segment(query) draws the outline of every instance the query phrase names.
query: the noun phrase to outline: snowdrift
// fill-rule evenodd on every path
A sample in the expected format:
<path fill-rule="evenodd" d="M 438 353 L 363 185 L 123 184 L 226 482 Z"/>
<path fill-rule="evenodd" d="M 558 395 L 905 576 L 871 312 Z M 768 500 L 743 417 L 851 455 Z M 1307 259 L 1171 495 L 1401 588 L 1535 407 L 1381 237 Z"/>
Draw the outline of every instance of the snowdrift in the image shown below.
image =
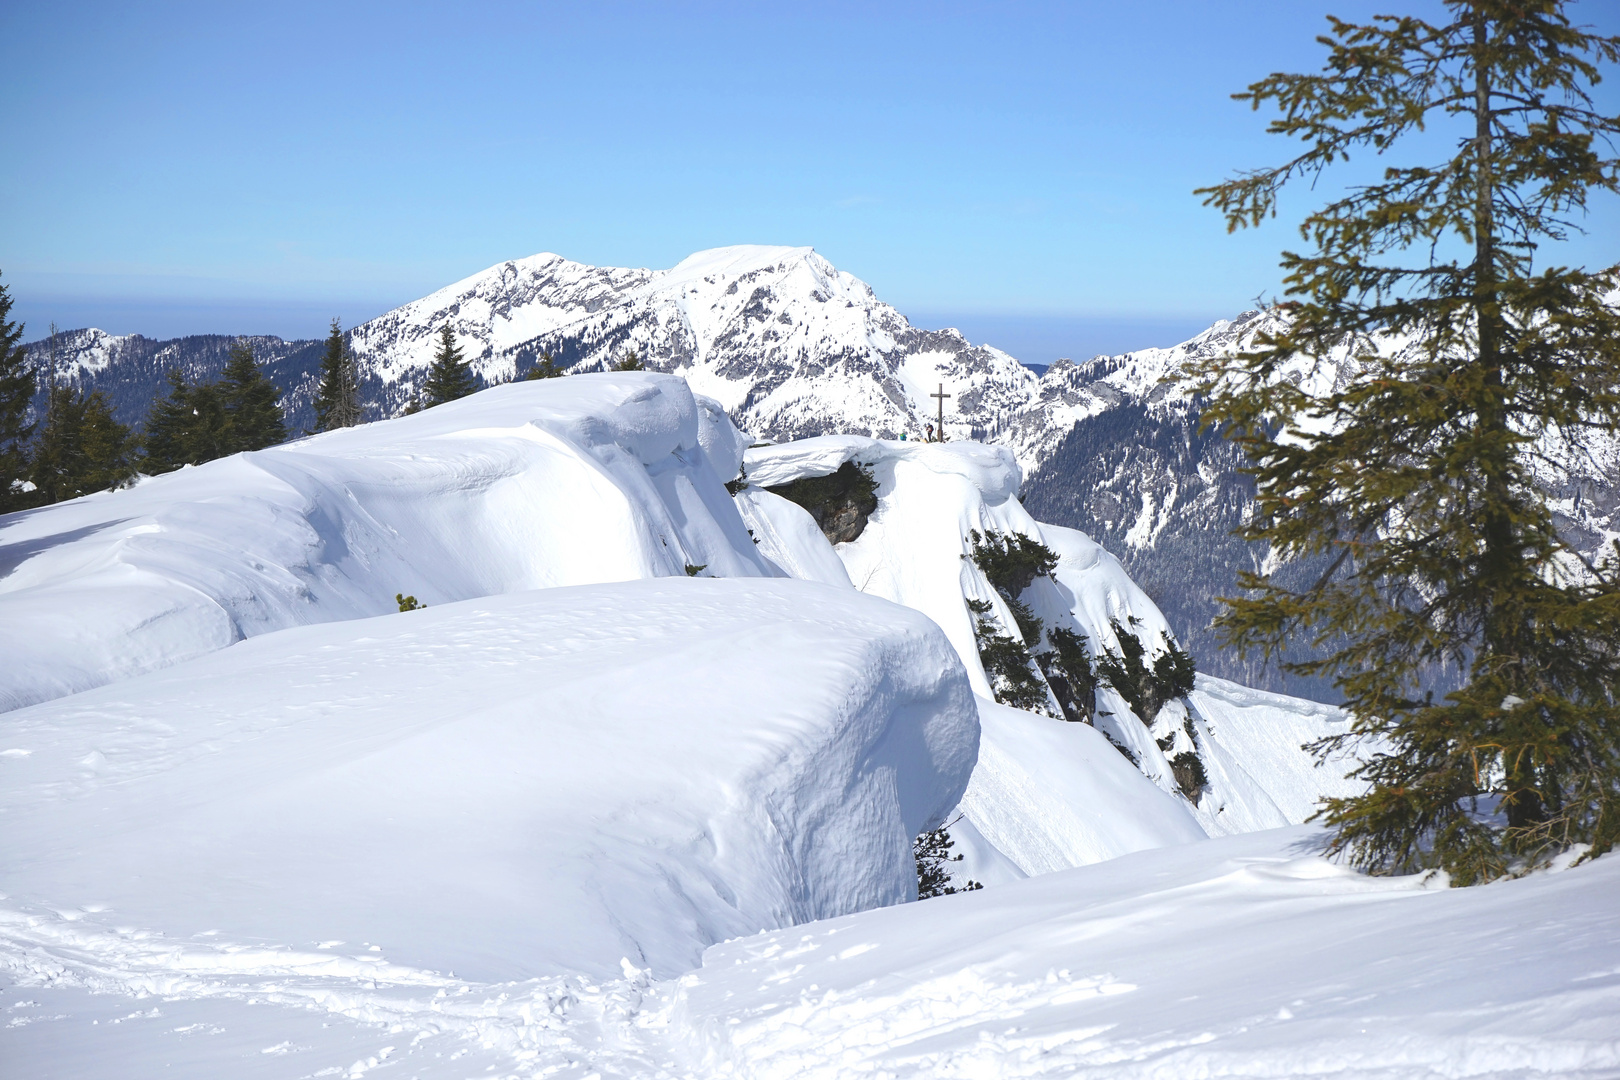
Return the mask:
<path fill-rule="evenodd" d="M 790 581 L 680 579 L 544 590 L 270 634 L 170 668 L 10 713 L 0 720 L 0 886 L 13 928 L 41 914 L 77 946 L 113 965 L 149 949 L 155 933 L 180 953 L 237 948 L 243 968 L 385 973 L 392 964 L 486 980 L 562 972 L 619 973 L 621 958 L 668 977 L 694 967 L 704 946 L 732 936 L 916 898 L 910 839 L 958 802 L 975 760 L 978 728 L 966 677 L 944 638 L 922 615 L 852 591 Z M 0 962 L 27 971 L 31 962 L 14 940 Z"/>
<path fill-rule="evenodd" d="M 396 593 L 412 594 L 428 605 L 525 589 L 683 575 L 687 565 L 707 565 L 716 576 L 781 576 L 757 551 L 722 483 L 737 472 L 743 439 L 716 403 L 693 395 L 682 379 L 649 373 L 620 373 L 504 385 L 415 415 L 326 434 L 141 481 L 135 486 L 0 519 L 0 710 L 57 697 L 203 654 L 269 630 L 392 612 Z"/>

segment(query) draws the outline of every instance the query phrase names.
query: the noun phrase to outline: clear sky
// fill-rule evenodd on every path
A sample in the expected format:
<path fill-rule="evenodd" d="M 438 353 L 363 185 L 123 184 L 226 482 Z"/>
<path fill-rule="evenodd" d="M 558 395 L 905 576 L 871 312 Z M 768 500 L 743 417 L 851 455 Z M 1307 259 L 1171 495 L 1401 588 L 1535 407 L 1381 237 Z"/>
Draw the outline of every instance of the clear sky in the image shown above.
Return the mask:
<path fill-rule="evenodd" d="M 1227 96 L 1272 70 L 1317 70 L 1325 12 L 1357 20 L 1393 8 L 1435 13 L 1435 0 L 1153 0 L 1051 3 L 586 4 L 86 3 L 0 4 L 0 103 L 9 139 L 0 163 L 0 268 L 33 339 L 55 323 L 165 336 L 198 331 L 318 336 L 333 315 L 350 325 L 506 259 L 548 250 L 585 263 L 665 267 L 702 248 L 735 243 L 809 244 L 923 325 L 957 324 L 1032 361 L 1176 341 L 1276 288 L 1276 252 L 1295 237 L 1285 222 L 1233 237 L 1190 190 L 1283 157 L 1290 146 L 1263 133 L 1265 119 Z M 1590 265 L 1620 260 L 1620 213 L 1605 205 L 1571 256 Z M 1620 2 L 1582 0 L 1576 17 L 1620 34 Z M 1602 86 L 1605 105 L 1620 112 L 1620 71 Z"/>

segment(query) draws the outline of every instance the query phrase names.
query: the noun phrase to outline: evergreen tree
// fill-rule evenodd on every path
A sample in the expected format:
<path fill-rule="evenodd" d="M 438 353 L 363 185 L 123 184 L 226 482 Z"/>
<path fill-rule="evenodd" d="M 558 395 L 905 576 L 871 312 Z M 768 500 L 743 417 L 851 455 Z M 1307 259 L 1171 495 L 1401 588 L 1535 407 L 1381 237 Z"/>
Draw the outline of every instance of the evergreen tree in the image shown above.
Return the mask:
<path fill-rule="evenodd" d="M 141 467 L 145 473 L 155 475 L 177 469 L 190 461 L 187 434 L 191 424 L 192 408 L 190 398 L 190 389 L 180 368 L 172 368 L 166 373 L 170 389 L 167 397 L 154 400 L 143 425 Z"/>
<path fill-rule="evenodd" d="M 177 367 L 167 373 L 170 389 L 168 397 L 154 401 L 143 426 L 141 468 L 153 475 L 175 470 L 186 464 L 198 465 L 235 451 L 224 391 L 218 384 L 206 383 L 190 385 Z"/>
<path fill-rule="evenodd" d="M 135 474 L 135 439 L 130 429 L 114 418 L 110 405 L 100 391 L 94 391 L 79 401 L 79 437 L 81 452 L 81 472 L 78 479 L 81 494 L 120 487 L 129 482 Z"/>
<path fill-rule="evenodd" d="M 616 367 L 616 371 L 637 371 L 646 370 L 645 365 L 636 350 L 629 350 L 624 356 Z"/>
<path fill-rule="evenodd" d="M 28 422 L 28 412 L 36 387 L 36 376 L 21 345 L 24 324 L 8 321 L 13 301 L 4 285 L 0 283 L 0 514 L 21 509 L 33 501 L 22 486 L 29 473 L 28 443 L 33 433 L 34 425 Z"/>
<path fill-rule="evenodd" d="M 525 380 L 533 380 L 554 378 L 563 376 L 566 372 L 555 363 L 552 354 L 548 351 L 541 354 L 539 362 L 534 365 L 525 376 Z"/>
<path fill-rule="evenodd" d="M 322 362 L 321 377 L 314 404 L 318 430 L 323 431 L 352 426 L 360 422 L 361 410 L 359 399 L 358 374 L 352 353 L 341 329 L 339 320 L 333 319 Z"/>
<path fill-rule="evenodd" d="M 441 326 L 439 346 L 421 391 L 423 407 L 430 407 L 470 395 L 478 389 L 477 379 L 464 359 L 451 327 L 447 322 Z"/>
<path fill-rule="evenodd" d="M 86 396 L 77 392 L 70 384 L 53 382 L 48 392 L 46 413 L 34 451 L 30 478 L 37 488 L 40 502 L 55 503 L 100 490 L 123 485 L 133 474 L 130 430 L 115 420 L 103 395 L 98 390 Z"/>
<path fill-rule="evenodd" d="M 287 438 L 283 415 L 279 402 L 280 391 L 266 376 L 256 361 L 251 344 L 244 340 L 231 345 L 219 389 L 219 397 L 227 418 L 226 433 L 229 452 L 257 450 L 278 444 Z"/>
<path fill-rule="evenodd" d="M 1445 0 L 1445 24 L 1389 15 L 1362 26 L 1331 19 L 1327 64 L 1320 75 L 1273 74 L 1236 97 L 1280 110 L 1269 130 L 1304 140 L 1302 152 L 1281 166 L 1246 173 L 1202 192 L 1236 230 L 1275 214 L 1280 188 L 1360 152 L 1401 151 L 1376 181 L 1350 189 L 1304 219 L 1305 253 L 1283 252 L 1286 326 L 1241 355 L 1196 360 L 1186 372 L 1209 399 L 1204 422 L 1224 428 L 1248 452 L 1258 511 L 1241 536 L 1271 544 L 1273 562 L 1327 555 L 1331 568 L 1309 587 L 1291 591 L 1265 575 L 1246 575 L 1218 621 L 1230 640 L 1273 657 L 1290 642 L 1312 642 L 1317 658 L 1286 667 L 1334 677 L 1355 720 L 1354 731 L 1383 741 L 1356 773 L 1370 785 L 1363 795 L 1324 802 L 1336 848 L 1375 873 L 1442 868 L 1460 885 L 1523 870 L 1578 842 L 1605 852 L 1620 833 L 1620 584 L 1616 558 L 1590 564 L 1560 531 L 1538 476 L 1545 446 L 1581 448 L 1586 432 L 1620 425 L 1620 313 L 1604 301 L 1615 275 L 1533 263 L 1539 244 L 1567 236 L 1592 191 L 1620 191 L 1620 162 L 1610 155 L 1620 120 L 1594 111 L 1589 93 L 1601 63 L 1620 60 L 1620 38 L 1599 38 L 1571 26 L 1562 0 Z M 1438 698 L 1427 677 L 1443 663 L 1462 673 L 1459 688 Z M 1336 379 L 1298 378 L 1330 358 L 1338 363 Z M 1326 754 L 1345 740 L 1316 744 Z"/>

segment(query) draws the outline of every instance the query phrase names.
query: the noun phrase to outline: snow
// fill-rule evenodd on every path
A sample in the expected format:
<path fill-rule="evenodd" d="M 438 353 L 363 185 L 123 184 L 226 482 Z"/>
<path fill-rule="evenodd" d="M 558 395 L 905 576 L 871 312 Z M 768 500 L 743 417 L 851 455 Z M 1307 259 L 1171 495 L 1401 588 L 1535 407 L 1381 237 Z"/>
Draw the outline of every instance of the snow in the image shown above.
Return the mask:
<path fill-rule="evenodd" d="M 1204 840 L 1205 834 L 1186 803 L 1153 785 L 1091 725 L 1055 721 L 978 698 L 981 738 L 979 760 L 959 807 L 976 832 L 1027 876 L 1103 861 L 1143 849 Z M 978 856 L 965 860 L 957 876 L 983 881 Z"/>
<path fill-rule="evenodd" d="M 1352 762 L 1318 767 L 1303 745 L 1346 728 L 1346 715 L 1330 707 L 1202 678 L 1188 708 L 1176 701 L 1166 706 L 1151 725 L 1142 722 L 1118 693 L 1104 686 L 1097 695 L 1096 730 L 1087 729 L 1087 755 L 1057 754 L 1061 768 L 1042 761 L 1055 747 L 1012 736 L 1017 724 L 984 722 L 984 795 L 971 795 L 961 808 L 980 852 L 959 866 L 960 878 L 1012 864 L 1027 874 L 1094 862 L 1154 844 L 1186 842 L 1189 828 L 1214 836 L 1301 823 L 1313 813 L 1319 797 L 1354 794 L 1362 785 L 1344 778 Z M 744 469 L 754 487 L 738 498 L 753 507 L 774 496 L 756 489 L 832 472 L 849 460 L 864 464 L 876 479 L 879 504 L 861 535 L 836 550 L 856 588 L 924 612 L 946 632 L 981 699 L 994 698 L 981 663 L 966 598 L 989 602 L 1009 635 L 1019 631 L 1004 601 L 969 558 L 971 532 L 1019 533 L 1041 541 L 1059 558 L 1051 577 L 1036 580 L 1021 598 L 1047 627 L 1071 629 L 1085 637 L 1091 656 L 1121 652 L 1116 626 L 1136 633 L 1152 659 L 1174 640 L 1167 620 L 1115 558 L 1080 531 L 1035 521 L 1016 499 L 1021 470 L 1009 449 L 972 442 L 916 443 L 851 436 L 828 436 L 747 449 Z M 795 530 L 760 525 L 761 550 L 783 568 L 823 564 L 828 546 L 805 514 Z M 1131 808 L 1099 816 L 1088 788 L 1129 764 L 1109 742 L 1127 749 L 1166 802 L 1117 794 Z M 1209 780 L 1195 804 L 1186 800 L 1173 774 L 1171 758 L 1189 749 L 1198 753 Z M 835 577 L 793 569 L 793 575 L 831 582 Z M 1074 776 L 1073 784 L 1054 777 L 1052 769 Z M 1092 746 L 1108 746 L 1107 755 L 1088 755 Z"/>
<path fill-rule="evenodd" d="M 663 981 L 630 964 L 615 978 L 563 976 L 489 983 L 395 967 L 274 970 L 262 954 L 174 944 L 114 951 L 56 915 L 0 925 L 6 940 L 28 944 L 37 973 L 0 992 L 7 1061 L 60 1078 L 164 1074 L 189 1078 L 395 1075 L 420 1077 L 777 1078 L 1164 1077 L 1332 1077 L 1342 1080 L 1554 1076 L 1593 1079 L 1620 1075 L 1620 906 L 1620 861 L 1608 856 L 1583 866 L 1459 891 L 1423 878 L 1364 878 L 1315 855 L 1323 837 L 1314 827 L 1295 827 L 1145 851 L 969 893 L 870 911 L 713 944 L 693 972 Z"/>
<path fill-rule="evenodd" d="M 141 481 L 138 485 L 0 519 L 0 655 L 0 710 L 105 684 L 285 627 L 385 613 L 401 591 L 429 604 L 531 588 L 678 575 L 691 563 L 723 576 L 781 576 L 754 546 L 721 481 L 734 475 L 744 441 L 719 407 L 693 395 L 678 377 L 624 372 L 505 385 L 407 417 L 334 432 Z"/>
<path fill-rule="evenodd" d="M 785 498 L 755 487 L 749 487 L 738 492 L 735 501 L 747 527 L 765 557 L 795 578 L 852 588 L 848 572 L 809 512 Z"/>
<path fill-rule="evenodd" d="M 403 973 L 404 968 L 490 981 L 561 973 L 618 974 L 622 956 L 667 978 L 694 966 L 705 946 L 731 936 L 915 898 L 910 839 L 957 803 L 977 755 L 977 720 L 960 665 L 937 629 L 918 614 L 851 591 L 794 581 L 679 579 L 540 590 L 268 634 L 180 665 L 5 715 L 0 739 L 27 754 L 0 764 L 2 922 L 20 928 L 39 915 L 110 964 L 157 949 L 187 951 L 201 929 L 234 944 L 243 970 Z"/>
<path fill-rule="evenodd" d="M 1294 828 L 1150 851 L 919 905 L 873 912 L 715 946 L 671 994 L 670 1024 L 695 1060 L 690 1074 L 774 1078 L 1330 1076 L 1339 1077 L 1614 1076 L 1620 1066 L 1620 909 L 1611 901 L 1620 881 L 1620 859 L 1471 890 L 1450 890 L 1420 878 L 1364 878 L 1310 854 L 1320 839 L 1314 828 Z"/>
<path fill-rule="evenodd" d="M 1614 858 L 1462 891 L 1434 878 L 1366 878 L 1318 856 L 1325 834 L 1303 822 L 1321 796 L 1353 793 L 1348 760 L 1319 766 L 1301 744 L 1345 728 L 1341 711 L 1208 678 L 1147 725 L 1105 688 L 1094 727 L 1008 708 L 991 701 L 964 601 L 982 598 L 1015 634 L 1009 611 L 968 555 L 970 530 L 1023 533 L 1053 549 L 1058 567 L 1022 596 L 1040 618 L 1117 651 L 1116 623 L 1162 650 L 1165 618 L 1111 555 L 1080 532 L 1035 522 L 1017 501 L 1021 470 L 1011 449 L 837 436 L 752 448 L 721 407 L 673 376 L 626 372 L 503 386 L 423 413 L 232 458 L 0 522 L 0 907 L 0 1061 L 25 1076 L 750 1078 L 1095 1076 L 1584 1077 L 1620 1076 L 1620 864 Z M 871 467 L 880 501 L 860 538 L 834 548 L 803 509 L 764 489 L 848 462 Z M 910 838 L 946 821 L 977 891 L 916 904 Z M 815 271 L 813 252 L 734 249 L 678 269 L 688 297 L 788 264 Z M 1168 758 L 1195 746 L 1210 777 L 1194 802 L 1174 782 Z M 413 592 L 428 608 L 394 613 L 394 592 Z M 733 499 L 722 486 L 745 466 L 748 485 Z"/>

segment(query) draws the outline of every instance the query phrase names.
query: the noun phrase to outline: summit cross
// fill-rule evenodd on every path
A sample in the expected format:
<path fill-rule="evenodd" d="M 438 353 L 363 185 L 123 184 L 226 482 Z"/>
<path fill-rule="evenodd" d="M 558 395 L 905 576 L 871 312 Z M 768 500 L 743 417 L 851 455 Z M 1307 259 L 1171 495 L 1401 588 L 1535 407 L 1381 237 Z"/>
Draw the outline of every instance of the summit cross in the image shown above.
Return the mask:
<path fill-rule="evenodd" d="M 941 442 L 945 441 L 943 418 L 943 405 L 945 399 L 954 396 L 943 392 L 943 384 L 939 383 L 937 392 L 928 395 L 938 400 L 938 426 L 936 430 L 936 439 Z"/>

